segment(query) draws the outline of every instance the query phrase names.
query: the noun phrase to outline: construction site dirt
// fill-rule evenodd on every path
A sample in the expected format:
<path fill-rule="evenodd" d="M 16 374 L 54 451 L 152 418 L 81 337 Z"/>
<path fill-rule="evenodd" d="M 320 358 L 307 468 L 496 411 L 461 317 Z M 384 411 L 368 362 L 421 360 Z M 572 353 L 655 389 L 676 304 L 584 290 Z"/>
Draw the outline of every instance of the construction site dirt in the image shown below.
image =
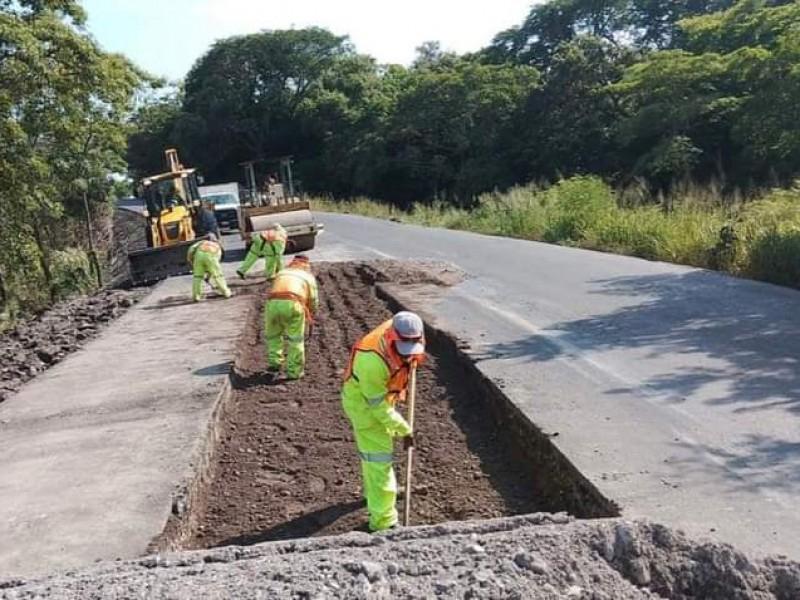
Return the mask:
<path fill-rule="evenodd" d="M 301 381 L 265 381 L 262 311 L 263 295 L 255 297 L 245 324 L 232 379 L 233 388 L 220 413 L 206 482 L 196 493 L 183 527 L 172 523 L 154 547 L 200 548 L 341 533 L 366 528 L 366 513 L 361 493 L 360 467 L 348 421 L 342 411 L 339 396 L 342 375 L 353 342 L 391 315 L 391 303 L 376 294 L 375 281 L 443 283 L 417 267 L 385 263 L 371 264 L 321 265 L 316 270 L 320 286 L 321 308 L 307 347 L 306 375 Z M 412 525 L 485 518 L 544 511 L 567 511 L 578 516 L 612 516 L 616 508 L 593 491 L 564 465 L 531 444 L 520 444 L 496 418 L 506 409 L 495 405 L 464 358 L 459 356 L 454 342 L 431 329 L 428 348 L 430 356 L 419 374 L 417 393 L 417 446 L 413 493 Z M 397 476 L 404 461 L 399 448 L 395 457 Z"/>

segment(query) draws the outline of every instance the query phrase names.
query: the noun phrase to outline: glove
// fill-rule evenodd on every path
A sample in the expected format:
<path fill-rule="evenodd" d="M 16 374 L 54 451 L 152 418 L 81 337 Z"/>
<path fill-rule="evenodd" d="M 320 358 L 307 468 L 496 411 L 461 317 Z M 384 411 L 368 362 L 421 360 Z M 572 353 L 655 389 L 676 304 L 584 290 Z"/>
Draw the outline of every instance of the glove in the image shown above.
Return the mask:
<path fill-rule="evenodd" d="M 403 449 L 407 451 L 409 448 L 413 448 L 414 446 L 414 434 L 408 434 L 410 435 L 404 437 L 403 440 Z"/>
<path fill-rule="evenodd" d="M 245 274 L 242 272 L 238 270 L 237 269 L 236 273 L 240 279 L 245 279 Z"/>

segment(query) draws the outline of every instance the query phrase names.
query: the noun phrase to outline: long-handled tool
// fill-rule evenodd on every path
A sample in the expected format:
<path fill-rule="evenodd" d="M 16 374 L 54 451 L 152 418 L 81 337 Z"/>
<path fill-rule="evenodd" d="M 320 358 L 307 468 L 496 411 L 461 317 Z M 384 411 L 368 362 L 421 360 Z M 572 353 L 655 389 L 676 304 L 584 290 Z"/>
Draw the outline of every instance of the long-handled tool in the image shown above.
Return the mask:
<path fill-rule="evenodd" d="M 412 479 L 413 461 L 414 445 L 407 447 L 406 471 L 405 482 L 404 509 L 403 525 L 408 527 L 410 520 Z M 414 430 L 415 403 L 416 387 L 416 376 L 417 366 L 415 361 L 411 367 L 409 383 L 409 403 L 408 416 L 407 420 L 413 433 Z"/>

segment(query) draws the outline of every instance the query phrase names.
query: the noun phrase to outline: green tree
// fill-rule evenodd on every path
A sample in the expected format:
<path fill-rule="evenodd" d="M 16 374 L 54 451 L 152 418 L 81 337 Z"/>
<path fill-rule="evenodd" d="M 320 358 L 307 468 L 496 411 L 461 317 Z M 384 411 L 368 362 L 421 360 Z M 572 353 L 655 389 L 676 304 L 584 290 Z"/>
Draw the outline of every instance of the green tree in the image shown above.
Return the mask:
<path fill-rule="evenodd" d="M 741 0 L 727 10 L 683 21 L 680 25 L 687 50 L 674 50 L 655 53 L 628 69 L 623 80 L 611 88 L 625 98 L 629 115 L 619 123 L 620 140 L 631 158 L 635 157 L 634 172 L 657 178 L 663 186 L 673 179 L 690 174 L 701 177 L 716 176 L 740 185 L 767 181 L 771 171 L 786 180 L 797 174 L 800 134 L 796 98 L 799 84 L 797 66 L 799 62 L 800 8 L 799 4 L 773 5 L 763 0 Z"/>
<path fill-rule="evenodd" d="M 473 61 L 461 60 L 449 67 L 423 67 L 412 71 L 397 101 L 397 107 L 388 126 L 387 137 L 387 152 L 404 185 L 393 190 L 395 197 L 405 200 L 438 198 L 461 204 L 470 204 L 477 193 L 497 187 L 506 187 L 515 181 L 507 160 L 507 152 L 502 143 L 509 135 L 513 117 L 538 81 L 538 71 L 529 67 L 509 65 L 484 65 Z"/>
<path fill-rule="evenodd" d="M 554 54 L 540 87 L 532 91 L 523 109 L 517 117 L 516 134 L 507 141 L 513 151 L 515 167 L 520 180 L 551 179 L 576 173 L 613 173 L 618 169 L 616 141 L 613 134 L 614 126 L 623 114 L 617 96 L 607 91 L 609 85 L 620 80 L 626 66 L 635 61 L 635 54 L 604 39 L 591 36 L 581 36 L 561 45 Z"/>
<path fill-rule="evenodd" d="M 339 58 L 353 54 L 347 39 L 318 28 L 299 30 L 273 31 L 219 40 L 194 66 L 186 78 L 183 111 L 187 116 L 183 136 L 195 138 L 191 158 L 211 177 L 234 177 L 238 175 L 237 163 L 256 157 L 313 152 L 313 141 L 302 137 L 299 116 L 304 102 L 316 92 L 322 78 Z"/>
<path fill-rule="evenodd" d="M 84 194 L 92 201 L 103 202 L 108 184 L 106 176 L 110 171 L 125 169 L 122 159 L 126 141 L 126 119 L 134 93 L 141 80 L 141 74 L 123 57 L 102 52 L 83 29 L 85 16 L 79 4 L 70 0 L 20 0 L 0 3 L 0 191 L 0 270 L 7 313 L 10 305 L 31 311 L 61 294 L 53 268 L 53 254 L 69 245 L 85 242 L 85 235 L 78 235 L 69 219 L 83 213 Z"/>

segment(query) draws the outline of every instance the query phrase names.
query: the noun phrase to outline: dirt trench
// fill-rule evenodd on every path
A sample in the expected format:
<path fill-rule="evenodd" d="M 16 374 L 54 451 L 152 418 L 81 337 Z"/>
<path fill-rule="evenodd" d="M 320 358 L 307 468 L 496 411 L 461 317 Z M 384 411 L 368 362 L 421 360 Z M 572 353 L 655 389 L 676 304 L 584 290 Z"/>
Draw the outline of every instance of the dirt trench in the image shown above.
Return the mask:
<path fill-rule="evenodd" d="M 207 481 L 196 489 L 189 513 L 170 525 L 153 548 L 199 548 L 332 534 L 365 529 L 367 516 L 361 496 L 360 468 L 349 424 L 340 406 L 339 390 L 350 347 L 361 336 L 391 315 L 390 304 L 375 293 L 377 281 L 407 282 L 440 281 L 411 268 L 381 263 L 321 265 L 317 271 L 322 305 L 307 351 L 306 377 L 297 382 L 265 382 L 261 308 L 263 296 L 255 298 L 247 316 L 233 374 L 231 395 L 221 409 Z M 446 521 L 480 519 L 542 511 L 565 511 L 584 517 L 615 515 L 617 510 L 550 449 L 542 452 L 544 437 L 524 427 L 507 427 L 516 417 L 486 394 L 499 393 L 480 381 L 475 368 L 459 355 L 455 343 L 432 329 L 429 344 L 429 360 L 419 374 L 413 524 L 431 524 Z M 396 473 L 402 478 L 404 458 L 398 447 L 395 459 Z"/>

